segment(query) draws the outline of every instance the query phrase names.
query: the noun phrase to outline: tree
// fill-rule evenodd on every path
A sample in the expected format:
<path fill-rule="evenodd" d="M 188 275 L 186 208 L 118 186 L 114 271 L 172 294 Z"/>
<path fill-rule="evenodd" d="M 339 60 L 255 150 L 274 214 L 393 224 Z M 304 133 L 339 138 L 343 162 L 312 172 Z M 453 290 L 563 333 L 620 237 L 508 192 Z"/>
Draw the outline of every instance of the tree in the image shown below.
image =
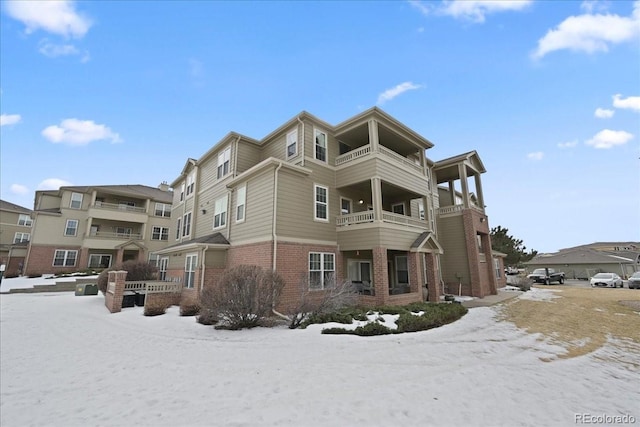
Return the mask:
<path fill-rule="evenodd" d="M 523 241 L 508 234 L 508 229 L 498 226 L 491 229 L 490 235 L 492 247 L 495 250 L 506 254 L 507 255 L 504 261 L 505 265 L 512 266 L 519 266 L 523 263 L 532 259 L 538 252 L 534 250 L 527 252 L 527 248 L 523 245 Z"/>

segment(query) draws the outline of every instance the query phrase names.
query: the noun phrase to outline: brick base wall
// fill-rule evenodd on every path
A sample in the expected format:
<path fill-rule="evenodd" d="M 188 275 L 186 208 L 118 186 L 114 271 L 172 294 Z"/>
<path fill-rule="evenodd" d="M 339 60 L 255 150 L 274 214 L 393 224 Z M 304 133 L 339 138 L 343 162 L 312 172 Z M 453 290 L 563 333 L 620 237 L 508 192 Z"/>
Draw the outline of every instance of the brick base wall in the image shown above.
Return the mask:
<path fill-rule="evenodd" d="M 39 275 L 52 273 L 55 274 L 75 272 L 76 271 L 82 269 L 81 248 L 77 246 L 55 246 L 31 245 L 28 258 L 26 263 L 24 275 Z M 67 267 L 53 266 L 54 255 L 56 250 L 78 250 L 78 257 L 75 266 Z"/>

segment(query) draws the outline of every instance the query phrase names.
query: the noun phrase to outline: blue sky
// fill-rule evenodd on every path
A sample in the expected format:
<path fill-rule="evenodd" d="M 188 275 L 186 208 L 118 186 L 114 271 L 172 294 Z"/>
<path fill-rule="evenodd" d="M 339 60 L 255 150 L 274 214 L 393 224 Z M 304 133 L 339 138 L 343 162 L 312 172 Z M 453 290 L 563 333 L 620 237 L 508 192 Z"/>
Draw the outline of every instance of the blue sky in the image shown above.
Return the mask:
<path fill-rule="evenodd" d="M 188 157 L 198 158 L 231 130 L 259 139 L 304 109 L 334 125 L 375 104 L 436 144 L 427 154 L 433 161 L 476 149 L 488 170 L 482 179 L 490 225 L 506 227 L 529 248 L 544 252 L 596 241 L 640 241 L 640 2 L 622 1 L 468 1 L 240 2 L 179 1 L 146 2 L 1 1 L 0 21 L 1 199 L 32 208 L 35 190 L 70 185 L 141 184 L 154 186 L 177 177 Z"/>

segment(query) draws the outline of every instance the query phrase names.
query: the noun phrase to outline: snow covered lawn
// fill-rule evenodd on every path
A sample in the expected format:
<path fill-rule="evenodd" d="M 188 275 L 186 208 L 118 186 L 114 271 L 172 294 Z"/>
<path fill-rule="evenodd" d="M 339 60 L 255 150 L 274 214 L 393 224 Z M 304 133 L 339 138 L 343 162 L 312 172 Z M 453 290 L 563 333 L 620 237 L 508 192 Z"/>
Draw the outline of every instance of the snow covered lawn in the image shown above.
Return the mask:
<path fill-rule="evenodd" d="M 76 297 L 71 293 L 1 295 L 0 300 L 0 424 L 4 427 L 33 425 L 44 426 L 391 426 L 403 425 L 430 426 L 534 426 L 575 425 L 576 413 L 597 416 L 630 415 L 640 422 L 638 378 L 640 374 L 640 348 L 613 341 L 592 354 L 568 359 L 557 359 L 564 349 L 541 340 L 539 335 L 528 334 L 499 319 L 495 308 L 474 308 L 458 322 L 436 329 L 417 333 L 371 337 L 320 335 L 321 325 L 293 331 L 282 327 L 236 331 L 219 331 L 197 324 L 194 317 L 180 317 L 176 306 L 160 317 L 143 317 L 141 308 L 130 308 L 113 315 L 106 310 L 103 295 Z"/>

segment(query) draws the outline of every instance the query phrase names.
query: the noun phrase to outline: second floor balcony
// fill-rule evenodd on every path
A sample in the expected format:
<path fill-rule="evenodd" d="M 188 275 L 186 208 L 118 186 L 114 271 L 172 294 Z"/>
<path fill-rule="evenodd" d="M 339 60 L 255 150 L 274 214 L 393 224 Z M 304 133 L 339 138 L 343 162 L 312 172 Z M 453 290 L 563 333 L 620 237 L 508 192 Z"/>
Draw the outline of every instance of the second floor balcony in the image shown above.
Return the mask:
<path fill-rule="evenodd" d="M 123 221 L 139 223 L 146 223 L 148 218 L 145 207 L 137 206 L 133 206 L 126 204 L 107 203 L 101 201 L 97 201 L 89 207 L 89 215 L 94 218 L 108 220 Z"/>
<path fill-rule="evenodd" d="M 369 224 L 373 225 L 380 222 L 389 224 L 393 224 L 408 228 L 414 228 L 420 232 L 427 231 L 429 228 L 425 221 L 415 218 L 386 211 L 382 211 L 382 214 L 380 218 L 376 218 L 374 211 L 370 210 L 366 211 L 336 216 L 336 227 L 343 227 L 360 224 Z"/>

